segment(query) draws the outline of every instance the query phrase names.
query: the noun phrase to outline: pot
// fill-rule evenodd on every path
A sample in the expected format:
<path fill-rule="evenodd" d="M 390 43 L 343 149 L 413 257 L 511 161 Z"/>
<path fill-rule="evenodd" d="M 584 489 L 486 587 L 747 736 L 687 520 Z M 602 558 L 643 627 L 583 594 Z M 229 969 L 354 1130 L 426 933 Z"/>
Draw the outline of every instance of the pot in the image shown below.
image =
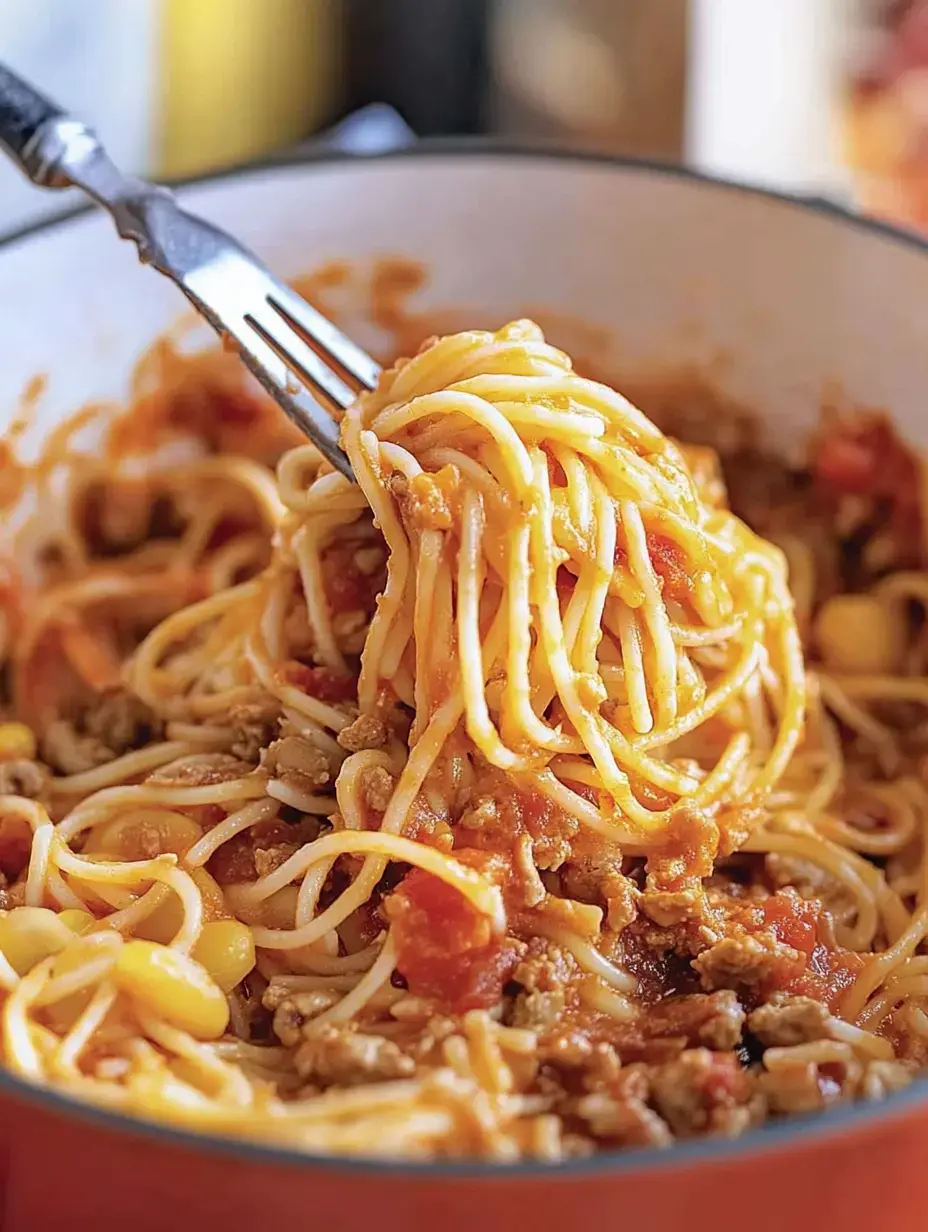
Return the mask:
<path fill-rule="evenodd" d="M 227 174 L 182 188 L 185 204 L 231 230 L 288 278 L 347 257 L 363 283 L 388 253 L 413 257 L 428 274 L 406 309 L 425 320 L 452 307 L 459 320 L 482 325 L 538 313 L 555 341 L 631 379 L 681 364 L 707 369 L 726 393 L 758 414 L 771 442 L 795 451 L 838 383 L 848 402 L 888 407 L 907 438 L 928 448 L 923 402 L 928 379 L 928 247 L 919 240 L 817 202 L 792 200 L 658 166 L 579 155 L 427 146 L 376 158 L 326 156 Z M 0 1230 L 147 1229 L 314 1225 L 328 1229 L 440 1227 L 446 1232 L 526 1227 L 538 1232 L 581 1224 L 701 1229 L 880 1229 L 916 1226 L 928 1200 L 928 1087 L 923 1081 L 885 1101 L 770 1124 L 733 1142 L 714 1140 L 555 1165 L 396 1164 L 321 1159 L 142 1124 L 0 1075 Z M 23 392 L 38 372 L 48 377 L 31 413 L 39 435 L 87 401 L 126 397 L 133 363 L 151 339 L 172 325 L 184 303 L 174 288 L 139 266 L 130 247 L 116 242 L 104 217 L 83 213 L 12 236 L 0 249 L 0 421 L 8 426 Z M 364 344 L 386 348 L 392 340 L 348 309 L 342 318 Z"/>

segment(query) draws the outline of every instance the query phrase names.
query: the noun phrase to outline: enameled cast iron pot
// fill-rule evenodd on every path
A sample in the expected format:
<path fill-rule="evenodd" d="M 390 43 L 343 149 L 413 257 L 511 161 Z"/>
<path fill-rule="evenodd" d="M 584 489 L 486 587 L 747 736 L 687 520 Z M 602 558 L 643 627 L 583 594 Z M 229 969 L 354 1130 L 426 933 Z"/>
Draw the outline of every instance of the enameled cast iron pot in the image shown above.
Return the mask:
<path fill-rule="evenodd" d="M 838 380 L 851 401 L 890 408 L 908 437 L 928 449 L 928 247 L 920 241 L 815 202 L 799 202 L 652 166 L 579 156 L 467 148 L 425 148 L 372 159 L 325 157 L 226 175 L 183 189 L 186 202 L 239 235 L 283 275 L 295 276 L 336 257 L 366 263 L 390 253 L 414 257 L 430 271 L 417 309 L 458 308 L 460 322 L 495 323 L 547 307 L 562 314 L 552 339 L 570 348 L 594 345 L 578 320 L 602 328 L 614 342 L 614 370 L 632 372 L 688 362 L 712 364 L 715 380 L 765 418 L 770 439 L 793 450 L 813 423 L 824 391 Z M 100 1112 L 0 1075 L 0 1232 L 194 1228 L 201 1232 L 234 1228 L 405 1229 L 480 1232 L 616 1227 L 660 1232 L 894 1229 L 921 1227 L 928 1204 L 928 1086 L 922 1082 L 879 1105 L 854 1107 L 768 1126 L 735 1142 L 711 1141 L 556 1166 L 403 1165 L 325 1160 L 152 1127 Z M 146 344 L 172 324 L 183 304 L 172 287 L 138 266 L 130 248 L 115 241 L 106 220 L 84 213 L 19 234 L 0 247 L 0 424 L 8 423 L 28 381 L 42 371 L 50 378 L 37 412 L 44 427 L 88 401 L 125 395 L 130 367 Z M 373 346 L 377 338 L 358 321 L 359 340 Z"/>

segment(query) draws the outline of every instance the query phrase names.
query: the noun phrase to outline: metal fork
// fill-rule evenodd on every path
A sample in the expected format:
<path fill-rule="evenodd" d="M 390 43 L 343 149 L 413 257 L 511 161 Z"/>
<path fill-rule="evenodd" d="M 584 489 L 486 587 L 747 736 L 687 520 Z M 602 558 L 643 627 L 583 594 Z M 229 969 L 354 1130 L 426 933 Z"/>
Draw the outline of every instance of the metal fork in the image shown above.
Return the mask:
<path fill-rule="evenodd" d="M 353 480 L 352 468 L 338 441 L 338 427 L 331 412 L 345 410 L 361 390 L 374 389 L 381 371 L 375 361 L 280 280 L 274 277 L 259 260 L 226 232 L 181 208 L 169 189 L 121 174 L 92 130 L 68 114 L 0 63 L 0 146 L 36 185 L 50 188 L 79 187 L 111 214 L 119 235 L 136 243 L 141 260 L 174 281 L 213 328 L 234 346 L 259 383 L 336 468 Z"/>

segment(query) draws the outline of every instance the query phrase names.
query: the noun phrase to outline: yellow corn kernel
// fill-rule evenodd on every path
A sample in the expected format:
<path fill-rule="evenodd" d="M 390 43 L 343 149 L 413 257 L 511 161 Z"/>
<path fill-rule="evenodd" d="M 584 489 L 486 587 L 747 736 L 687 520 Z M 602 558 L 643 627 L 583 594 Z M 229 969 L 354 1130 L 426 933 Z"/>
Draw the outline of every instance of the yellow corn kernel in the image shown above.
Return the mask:
<path fill-rule="evenodd" d="M 113 978 L 117 986 L 146 1010 L 199 1039 L 215 1039 L 222 1035 L 228 1025 L 229 1011 L 225 995 L 202 965 L 194 959 L 159 944 L 141 940 L 131 940 L 123 946 L 113 970 Z"/>
<path fill-rule="evenodd" d="M 883 674 L 898 671 L 904 657 L 908 639 L 907 618 L 901 606 L 869 594 L 842 594 L 832 597 L 823 604 L 815 620 L 814 631 L 819 652 L 827 667 L 837 672 L 860 674 Z"/>
<path fill-rule="evenodd" d="M 58 913 L 58 919 L 68 927 L 73 933 L 81 935 L 87 932 L 96 922 L 95 917 L 87 911 L 79 909 L 64 909 Z"/>
<path fill-rule="evenodd" d="M 228 994 L 254 968 L 256 959 L 252 931 L 247 925 L 233 919 L 215 921 L 205 924 L 193 951 L 193 957 L 201 963 L 222 990 Z"/>
<path fill-rule="evenodd" d="M 63 997 L 45 1007 L 43 1012 L 55 1029 L 64 1032 L 70 1028 L 89 1003 L 94 992 L 91 987 Z M 53 978 L 74 972 L 89 962 L 99 959 L 103 950 L 90 939 L 72 938 L 72 943 L 55 958 L 51 973 Z M 62 912 L 59 917 L 69 914 L 85 914 L 74 911 Z"/>
<path fill-rule="evenodd" d="M 0 724 L 0 761 L 23 760 L 34 760 L 37 754 L 37 741 L 34 733 L 28 726 L 20 722 L 5 722 Z"/>
<path fill-rule="evenodd" d="M 183 910 L 179 897 L 172 892 L 168 898 L 134 929 L 134 935 L 139 938 L 168 945 L 177 934 L 183 922 Z M 201 894 L 204 910 L 204 921 L 226 918 L 229 914 L 221 888 L 204 868 L 187 869 Z"/>
<path fill-rule="evenodd" d="M 281 929 L 294 927 L 299 888 L 295 885 L 287 885 L 272 894 L 266 899 L 256 903 L 247 898 L 247 885 L 233 884 L 225 887 L 226 898 L 238 918 L 249 924 Z"/>
<path fill-rule="evenodd" d="M 152 809 L 141 811 L 137 814 L 118 818 L 91 831 L 84 846 L 85 854 L 105 855 L 124 860 L 141 860 L 167 853 L 182 855 L 202 836 L 202 829 L 190 818 L 183 814 L 169 810 Z"/>
<path fill-rule="evenodd" d="M 25 906 L 13 909 L 0 919 L 0 949 L 18 974 L 24 975 L 45 958 L 58 953 L 75 939 L 74 933 L 58 916 L 55 912 L 45 908 Z"/>

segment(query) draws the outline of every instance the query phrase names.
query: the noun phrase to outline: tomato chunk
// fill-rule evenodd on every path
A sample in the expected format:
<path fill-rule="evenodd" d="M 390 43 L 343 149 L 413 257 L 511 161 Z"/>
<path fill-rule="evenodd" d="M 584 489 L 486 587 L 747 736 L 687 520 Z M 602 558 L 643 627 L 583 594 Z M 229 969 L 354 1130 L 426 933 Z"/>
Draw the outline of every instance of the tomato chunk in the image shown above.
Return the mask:
<path fill-rule="evenodd" d="M 497 1003 L 517 961 L 515 952 L 501 939 L 492 937 L 489 921 L 456 890 L 430 873 L 413 868 L 390 899 L 388 909 L 397 951 L 397 967 L 413 994 L 438 1000 L 452 1012 L 458 1013 L 477 1008 L 488 1008 Z"/>
<path fill-rule="evenodd" d="M 783 894 L 776 894 L 767 899 L 762 908 L 764 919 L 778 939 L 801 954 L 800 966 L 784 966 L 774 979 L 774 986 L 780 991 L 812 997 L 834 1010 L 843 992 L 855 982 L 864 964 L 864 958 L 856 952 L 830 948 L 820 941 L 821 904 L 814 900 L 802 900 Z"/>

